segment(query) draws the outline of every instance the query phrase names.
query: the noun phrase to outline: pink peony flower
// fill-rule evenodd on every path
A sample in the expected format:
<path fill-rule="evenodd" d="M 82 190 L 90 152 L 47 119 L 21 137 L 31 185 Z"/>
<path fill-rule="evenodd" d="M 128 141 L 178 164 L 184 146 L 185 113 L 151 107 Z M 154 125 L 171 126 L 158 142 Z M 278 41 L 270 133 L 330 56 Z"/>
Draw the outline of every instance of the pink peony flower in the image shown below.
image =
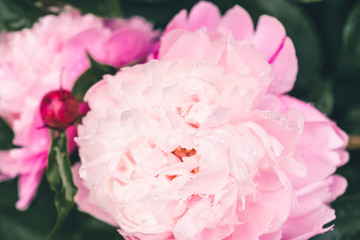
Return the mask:
<path fill-rule="evenodd" d="M 141 65 L 125 68 L 115 76 L 105 76 L 103 80 L 90 89 L 85 97 L 91 109 L 78 128 L 79 136 L 76 140 L 79 146 L 81 164 L 74 166 L 75 178 L 79 191 L 75 199 L 80 209 L 102 220 L 120 228 L 119 232 L 127 239 L 227 239 L 267 240 L 278 239 L 307 239 L 330 229 L 322 226 L 335 218 L 334 210 L 328 204 L 344 192 L 347 184 L 345 179 L 334 174 L 336 168 L 348 162 L 348 155 L 345 149 L 348 136 L 324 115 L 309 104 L 283 94 L 291 89 L 295 76 L 290 77 L 289 72 L 297 72 L 295 53 L 290 40 L 286 40 L 272 62 L 254 41 L 256 37 L 240 38 L 243 28 L 236 29 L 232 19 L 250 18 L 240 7 L 233 8 L 222 18 L 216 18 L 218 10 L 210 4 L 202 2 L 191 12 L 196 12 L 205 9 L 209 18 L 193 14 L 184 22 L 216 27 L 210 28 L 169 30 L 179 16 L 175 17 L 161 41 L 157 60 Z M 263 31 L 269 31 L 274 25 L 265 23 Z M 269 16 L 264 18 L 278 26 L 278 22 Z M 276 70 L 275 61 L 281 66 Z"/>
<path fill-rule="evenodd" d="M 23 147 L 21 148 L 0 152 L 0 171 L 2 180 L 19 176 L 19 200 L 16 205 L 18 209 L 26 209 L 33 198 L 45 167 L 48 152 L 50 145 L 50 140 L 47 129 L 42 128 L 43 124 L 40 115 L 40 101 L 47 92 L 61 88 L 70 90 L 75 81 L 89 66 L 86 50 L 98 61 L 118 67 L 143 57 L 150 53 L 154 47 L 153 39 L 157 36 L 157 32 L 152 31 L 151 25 L 140 18 L 136 17 L 129 20 L 104 20 L 89 14 L 83 16 L 75 10 L 69 9 L 58 16 L 45 16 L 31 29 L 26 29 L 19 32 L 9 33 L 0 33 L 0 115 L 9 122 L 15 133 L 14 143 Z M 75 134 L 75 128 L 69 128 L 68 133 L 71 140 Z M 71 149 L 75 143 L 71 143 Z"/>

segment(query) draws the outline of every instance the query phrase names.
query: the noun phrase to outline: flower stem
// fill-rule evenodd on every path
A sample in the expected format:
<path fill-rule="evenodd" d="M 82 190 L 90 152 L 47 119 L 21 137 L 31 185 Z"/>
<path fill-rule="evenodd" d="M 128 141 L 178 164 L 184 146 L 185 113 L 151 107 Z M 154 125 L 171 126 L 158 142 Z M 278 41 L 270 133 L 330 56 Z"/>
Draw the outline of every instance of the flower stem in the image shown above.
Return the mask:
<path fill-rule="evenodd" d="M 360 150 L 360 135 L 349 135 L 349 141 L 347 147 L 348 150 Z"/>

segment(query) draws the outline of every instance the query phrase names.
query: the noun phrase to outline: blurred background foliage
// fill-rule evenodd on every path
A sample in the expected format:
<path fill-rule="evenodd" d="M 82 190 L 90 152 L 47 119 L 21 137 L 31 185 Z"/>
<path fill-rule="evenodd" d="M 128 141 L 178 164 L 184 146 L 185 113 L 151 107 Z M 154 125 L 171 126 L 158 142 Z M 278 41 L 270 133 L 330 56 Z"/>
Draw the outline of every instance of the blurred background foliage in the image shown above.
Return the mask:
<path fill-rule="evenodd" d="M 334 230 L 313 239 L 320 239 L 341 240 L 360 239 L 360 100 L 360 0 L 212 0 L 224 12 L 236 4 L 243 6 L 251 15 L 255 22 L 261 14 L 268 14 L 277 17 L 284 25 L 296 48 L 299 62 L 299 72 L 297 81 L 294 89 L 290 94 L 313 104 L 320 110 L 327 114 L 341 126 L 351 137 L 350 161 L 346 166 L 339 168 L 338 173 L 346 177 L 349 185 L 346 193 L 338 199 L 331 205 L 336 209 L 337 219 L 330 224 L 335 224 Z M 56 10 L 67 4 L 74 6 L 84 13 L 92 13 L 105 18 L 126 17 L 137 15 L 142 16 L 153 23 L 156 28 L 162 29 L 176 13 L 183 9 L 189 9 L 198 1 L 193 0 L 13 0 L 0 0 L 0 31 L 14 31 L 30 27 L 40 17 L 47 14 L 56 14 Z M 42 181 L 36 198 L 28 210 L 21 212 L 17 211 L 14 206 L 17 199 L 17 179 L 0 183 L 0 240 L 30 240 L 45 239 L 56 220 L 56 211 L 53 205 L 54 193 L 50 191 L 46 181 Z M 122 239 L 113 227 L 109 226 L 73 209 L 63 225 L 49 240 L 67 239 L 72 240 L 93 240 L 102 239 L 113 240 Z"/>

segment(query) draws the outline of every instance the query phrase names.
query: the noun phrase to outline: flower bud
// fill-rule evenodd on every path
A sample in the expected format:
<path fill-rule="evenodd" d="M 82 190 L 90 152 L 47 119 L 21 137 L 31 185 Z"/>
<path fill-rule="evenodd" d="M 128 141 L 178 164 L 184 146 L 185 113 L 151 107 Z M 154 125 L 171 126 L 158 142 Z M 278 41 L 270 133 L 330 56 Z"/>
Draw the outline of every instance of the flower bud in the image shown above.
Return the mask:
<path fill-rule="evenodd" d="M 48 93 L 44 96 L 41 102 L 40 110 L 41 116 L 46 127 L 58 130 L 64 130 L 71 125 L 72 125 L 78 116 L 79 102 L 71 92 L 67 90 L 56 90 Z"/>

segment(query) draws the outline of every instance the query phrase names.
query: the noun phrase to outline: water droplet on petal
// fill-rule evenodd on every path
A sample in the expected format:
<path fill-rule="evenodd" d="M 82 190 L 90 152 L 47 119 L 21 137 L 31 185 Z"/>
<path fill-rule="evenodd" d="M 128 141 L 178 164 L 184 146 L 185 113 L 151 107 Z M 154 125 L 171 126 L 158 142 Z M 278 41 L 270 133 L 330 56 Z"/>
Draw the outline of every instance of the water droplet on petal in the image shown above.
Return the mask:
<path fill-rule="evenodd" d="M 152 140 L 150 140 L 149 144 L 151 148 L 155 149 L 154 148 L 156 147 L 156 143 Z"/>
<path fill-rule="evenodd" d="M 295 128 L 294 126 L 290 125 L 289 125 L 287 129 L 289 132 L 294 132 Z"/>

